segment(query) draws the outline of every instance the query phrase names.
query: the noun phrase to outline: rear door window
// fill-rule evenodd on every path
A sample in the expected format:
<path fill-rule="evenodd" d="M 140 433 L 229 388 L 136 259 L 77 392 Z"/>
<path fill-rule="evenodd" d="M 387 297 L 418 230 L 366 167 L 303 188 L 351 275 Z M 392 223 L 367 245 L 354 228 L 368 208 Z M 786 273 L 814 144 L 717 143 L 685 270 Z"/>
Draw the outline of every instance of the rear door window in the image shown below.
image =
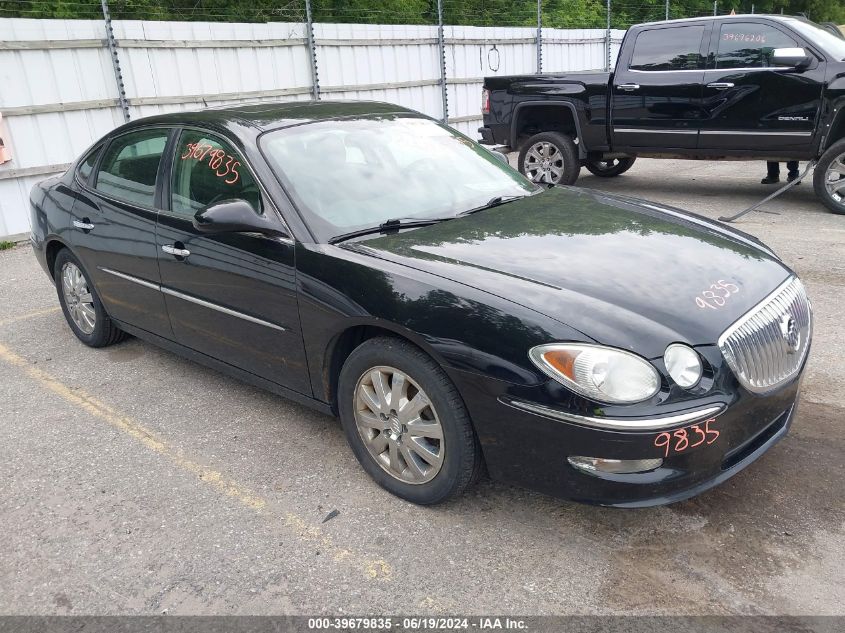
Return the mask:
<path fill-rule="evenodd" d="M 705 29 L 704 25 L 690 25 L 686 26 L 645 30 L 637 36 L 631 62 L 629 68 L 633 70 L 646 71 L 663 71 L 696 70 L 703 68 L 703 57 L 700 52 L 701 42 Z"/>
<path fill-rule="evenodd" d="M 103 193 L 123 201 L 149 207 L 154 207 L 156 179 L 161 158 L 166 145 L 169 133 L 167 129 L 146 129 L 122 135 L 112 140 L 105 152 L 97 175 L 95 188 Z"/>

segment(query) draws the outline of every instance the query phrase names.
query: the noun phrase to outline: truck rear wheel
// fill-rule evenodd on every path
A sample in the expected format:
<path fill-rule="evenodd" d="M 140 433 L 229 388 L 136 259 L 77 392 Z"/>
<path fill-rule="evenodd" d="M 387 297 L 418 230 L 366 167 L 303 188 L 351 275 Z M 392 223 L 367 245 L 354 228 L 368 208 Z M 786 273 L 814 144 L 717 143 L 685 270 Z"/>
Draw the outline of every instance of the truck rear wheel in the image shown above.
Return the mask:
<path fill-rule="evenodd" d="M 571 185 L 577 180 L 581 167 L 576 146 L 571 137 L 558 132 L 543 132 L 530 137 L 520 150 L 518 164 L 520 172 L 534 182 L 556 185 Z"/>
<path fill-rule="evenodd" d="M 636 157 L 630 157 L 626 158 L 622 158 L 602 160 L 587 161 L 584 166 L 593 174 L 600 177 L 614 177 L 622 174 L 630 169 L 636 160 Z"/>
<path fill-rule="evenodd" d="M 816 194 L 827 208 L 838 214 L 845 214 L 845 139 L 841 139 L 832 145 L 822 156 L 816 165 L 813 177 L 814 189 Z"/>

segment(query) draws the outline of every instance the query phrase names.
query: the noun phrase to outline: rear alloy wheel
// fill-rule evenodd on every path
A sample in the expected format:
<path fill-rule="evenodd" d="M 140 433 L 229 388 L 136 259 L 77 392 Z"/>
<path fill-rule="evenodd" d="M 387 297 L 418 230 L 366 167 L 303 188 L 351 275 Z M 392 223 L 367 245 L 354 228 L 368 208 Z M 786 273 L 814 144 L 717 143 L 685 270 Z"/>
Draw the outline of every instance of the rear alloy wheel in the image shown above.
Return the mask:
<path fill-rule="evenodd" d="M 592 161 L 587 161 L 584 166 L 593 174 L 599 177 L 614 177 L 623 174 L 631 168 L 637 157 L 629 157 L 627 158 L 620 158 Z"/>
<path fill-rule="evenodd" d="M 338 409 L 346 437 L 359 463 L 376 482 L 390 492 L 412 502 L 425 505 L 438 503 L 459 494 L 480 475 L 482 464 L 480 450 L 468 413 L 455 386 L 435 361 L 420 349 L 401 339 L 378 337 L 364 342 L 350 354 L 342 368 L 338 385 Z"/>
<path fill-rule="evenodd" d="M 117 327 L 107 315 L 98 295 L 79 261 L 67 248 L 59 251 L 54 264 L 54 273 L 59 301 L 67 321 L 77 338 L 87 345 L 93 347 L 103 347 L 116 343 L 125 338 L 126 334 Z"/>
<path fill-rule="evenodd" d="M 577 149 L 573 140 L 567 135 L 556 132 L 544 132 L 529 138 L 520 152 L 518 161 L 519 169 L 523 174 L 535 183 L 545 183 L 555 185 L 571 185 L 576 181 L 580 172 L 580 166 Z"/>
<path fill-rule="evenodd" d="M 822 156 L 815 167 L 813 182 L 816 194 L 831 211 L 838 214 L 845 214 L 845 138 L 833 144 Z"/>
<path fill-rule="evenodd" d="M 96 313 L 93 303 L 93 297 L 89 289 L 87 281 L 79 268 L 75 263 L 68 261 L 63 266 L 61 270 L 61 288 L 70 318 L 79 330 L 84 334 L 89 336 L 94 332 L 96 325 Z"/>

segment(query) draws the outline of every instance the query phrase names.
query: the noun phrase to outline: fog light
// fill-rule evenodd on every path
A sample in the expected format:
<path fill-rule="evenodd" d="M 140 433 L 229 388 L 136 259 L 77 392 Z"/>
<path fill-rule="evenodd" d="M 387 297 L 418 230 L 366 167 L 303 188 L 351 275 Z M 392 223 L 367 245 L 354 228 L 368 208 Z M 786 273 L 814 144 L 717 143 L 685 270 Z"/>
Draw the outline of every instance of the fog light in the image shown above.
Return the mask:
<path fill-rule="evenodd" d="M 653 470 L 659 467 L 663 464 L 663 458 L 653 458 L 645 459 L 625 460 L 579 456 L 571 456 L 567 458 L 571 465 L 580 470 L 587 472 L 602 472 L 618 474 L 627 474 L 645 472 Z"/>
<path fill-rule="evenodd" d="M 670 344 L 665 351 L 664 358 L 665 365 L 669 374 L 676 383 L 681 387 L 685 389 L 689 389 L 697 385 L 701 378 L 703 370 L 701 361 L 697 352 L 687 345 L 681 344 Z"/>

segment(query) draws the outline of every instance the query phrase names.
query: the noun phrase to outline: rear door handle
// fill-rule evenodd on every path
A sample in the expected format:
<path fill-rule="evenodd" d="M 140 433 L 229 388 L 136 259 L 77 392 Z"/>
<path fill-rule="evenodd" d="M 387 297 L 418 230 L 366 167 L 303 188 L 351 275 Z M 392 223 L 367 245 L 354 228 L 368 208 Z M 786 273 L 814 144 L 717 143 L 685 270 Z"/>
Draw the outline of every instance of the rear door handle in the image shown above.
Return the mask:
<path fill-rule="evenodd" d="M 87 218 L 83 218 L 83 220 L 78 220 L 74 219 L 72 222 L 73 226 L 86 232 L 93 230 L 95 227 L 95 225 L 91 223 Z"/>
<path fill-rule="evenodd" d="M 707 84 L 707 88 L 712 88 L 718 90 L 724 90 L 729 89 L 734 87 L 734 83 L 724 82 L 715 82 Z"/>
<path fill-rule="evenodd" d="M 626 84 L 622 84 L 617 86 L 618 89 L 623 91 L 630 92 L 635 91 L 640 89 L 640 85 L 633 83 Z"/>
<path fill-rule="evenodd" d="M 190 251 L 186 249 L 182 248 L 178 248 L 172 245 L 163 245 L 162 250 L 166 253 L 173 255 L 177 257 L 187 257 L 190 255 Z"/>

